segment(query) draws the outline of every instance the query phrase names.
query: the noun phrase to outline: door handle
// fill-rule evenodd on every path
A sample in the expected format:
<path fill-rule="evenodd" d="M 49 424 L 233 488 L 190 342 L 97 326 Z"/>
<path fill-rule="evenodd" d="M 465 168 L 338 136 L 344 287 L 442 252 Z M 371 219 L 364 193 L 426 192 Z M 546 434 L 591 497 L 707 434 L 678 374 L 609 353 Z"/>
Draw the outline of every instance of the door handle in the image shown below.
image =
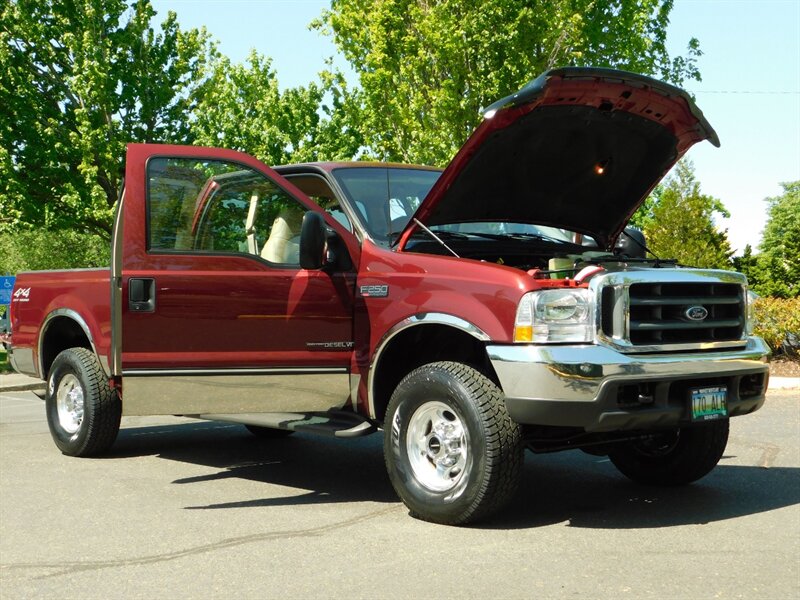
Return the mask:
<path fill-rule="evenodd" d="M 133 312 L 154 312 L 155 308 L 155 280 L 152 278 L 130 278 L 128 285 L 128 300 L 129 310 Z"/>

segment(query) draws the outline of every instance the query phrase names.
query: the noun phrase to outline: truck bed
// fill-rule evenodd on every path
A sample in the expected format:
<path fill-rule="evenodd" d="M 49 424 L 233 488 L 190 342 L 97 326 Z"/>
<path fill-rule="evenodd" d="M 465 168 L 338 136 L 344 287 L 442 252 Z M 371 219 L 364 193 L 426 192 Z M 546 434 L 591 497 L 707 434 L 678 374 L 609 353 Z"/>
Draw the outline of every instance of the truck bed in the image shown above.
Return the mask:
<path fill-rule="evenodd" d="M 41 337 L 49 330 L 51 335 L 61 335 L 68 339 L 71 335 L 69 330 L 59 331 L 59 318 L 68 317 L 80 324 L 106 370 L 109 363 L 111 340 L 110 307 L 110 269 L 105 268 L 50 271 L 24 272 L 17 275 L 10 308 L 11 326 L 11 361 L 17 371 L 44 379 L 49 364 L 56 357 L 41 353 Z"/>

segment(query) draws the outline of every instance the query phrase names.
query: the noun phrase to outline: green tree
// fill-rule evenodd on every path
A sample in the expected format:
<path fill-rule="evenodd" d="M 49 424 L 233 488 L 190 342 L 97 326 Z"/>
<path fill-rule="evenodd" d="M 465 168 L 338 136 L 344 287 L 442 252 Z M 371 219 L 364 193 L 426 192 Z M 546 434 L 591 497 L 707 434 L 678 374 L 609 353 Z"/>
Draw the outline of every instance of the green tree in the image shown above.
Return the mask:
<path fill-rule="evenodd" d="M 659 197 L 652 207 L 651 216 L 644 229 L 648 247 L 660 258 L 673 258 L 686 265 L 707 268 L 731 268 L 732 251 L 725 231 L 719 231 L 714 222 L 714 215 L 730 216 L 721 201 L 700 192 L 700 185 L 694 175 L 693 166 L 689 160 L 680 161 L 674 171 L 664 183 Z"/>
<path fill-rule="evenodd" d="M 269 164 L 322 160 L 349 159 L 355 155 L 362 143 L 357 129 L 347 126 L 346 121 L 355 117 L 353 100 L 355 96 L 347 87 L 342 76 L 328 71 L 322 73 L 320 82 L 281 91 L 275 71 L 271 67 L 271 61 L 253 51 L 243 65 L 232 64 L 227 57 L 219 57 L 214 61 L 210 77 L 194 93 L 195 102 L 191 127 L 196 144 L 218 146 L 249 152 Z"/>
<path fill-rule="evenodd" d="M 182 142 L 190 139 L 187 121 L 190 93 L 202 77 L 206 59 L 213 50 L 204 30 L 181 31 L 172 12 L 156 32 L 150 24 L 155 12 L 147 0 L 44 0 L 8 0 L 0 6 L 0 220 L 0 229 L 35 227 L 51 229 L 75 228 L 108 237 L 111 227 L 111 212 L 119 191 L 126 142 Z"/>
<path fill-rule="evenodd" d="M 107 240 L 98 235 L 89 235 L 69 230 L 55 232 L 44 230 L 19 230 L 12 233 L 0 233 L 0 275 L 11 274 L 31 270 L 80 268 L 91 267 L 107 267 L 110 263 L 110 246 Z"/>
<path fill-rule="evenodd" d="M 653 223 L 653 210 L 660 200 L 663 194 L 664 190 L 663 184 L 658 184 L 652 192 L 644 201 L 630 219 L 629 224 L 638 228 L 644 231 L 650 228 Z"/>
<path fill-rule="evenodd" d="M 330 8 L 314 26 L 330 34 L 360 78 L 364 117 L 362 125 L 367 148 L 382 159 L 439 164 L 448 162 L 480 120 L 480 109 L 511 93 L 548 68 L 566 65 L 611 66 L 654 75 L 674 83 L 700 78 L 695 62 L 700 53 L 698 40 L 690 39 L 686 56 L 670 58 L 665 45 L 667 23 L 673 0 L 556 0 L 532 3 L 528 0 L 333 0 Z"/>
<path fill-rule="evenodd" d="M 755 287 L 760 279 L 760 274 L 758 268 L 758 256 L 753 254 L 751 245 L 747 244 L 744 249 L 742 256 L 733 257 L 732 261 L 734 269 L 742 273 L 747 277 L 751 288 Z"/>
<path fill-rule="evenodd" d="M 800 296 L 800 181 L 781 184 L 785 192 L 779 196 L 765 199 L 769 204 L 768 218 L 760 247 L 761 252 L 757 258 L 758 270 L 757 283 L 754 287 L 759 294 L 777 297 L 791 298 Z"/>

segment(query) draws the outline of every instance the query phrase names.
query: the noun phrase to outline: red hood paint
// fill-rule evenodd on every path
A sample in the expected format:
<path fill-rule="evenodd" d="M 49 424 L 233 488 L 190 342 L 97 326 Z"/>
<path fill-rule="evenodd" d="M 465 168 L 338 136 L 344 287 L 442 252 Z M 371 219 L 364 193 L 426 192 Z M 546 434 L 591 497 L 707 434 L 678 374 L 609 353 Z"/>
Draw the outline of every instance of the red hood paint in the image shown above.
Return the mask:
<path fill-rule="evenodd" d="M 719 146 L 717 135 L 685 91 L 651 78 L 612 69 L 590 68 L 562 68 L 546 72 L 513 95 L 496 102 L 485 111 L 485 117 L 442 174 L 413 217 L 430 227 L 447 223 L 487 221 L 534 223 L 568 229 L 592 235 L 601 247 L 609 247 L 635 211 L 659 181 L 693 144 L 706 139 Z M 412 218 L 399 240 L 401 249 L 417 225 Z"/>

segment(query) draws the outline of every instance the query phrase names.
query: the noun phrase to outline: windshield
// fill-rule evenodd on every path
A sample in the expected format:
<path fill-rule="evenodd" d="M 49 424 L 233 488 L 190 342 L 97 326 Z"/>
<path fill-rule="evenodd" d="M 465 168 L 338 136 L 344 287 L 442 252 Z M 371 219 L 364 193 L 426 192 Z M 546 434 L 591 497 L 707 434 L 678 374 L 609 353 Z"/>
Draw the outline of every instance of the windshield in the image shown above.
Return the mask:
<path fill-rule="evenodd" d="M 395 234 L 402 231 L 442 172 L 437 170 L 384 167 L 368 167 L 358 166 L 337 168 L 331 173 L 339 184 L 364 227 L 373 239 L 380 242 L 386 242 Z"/>

